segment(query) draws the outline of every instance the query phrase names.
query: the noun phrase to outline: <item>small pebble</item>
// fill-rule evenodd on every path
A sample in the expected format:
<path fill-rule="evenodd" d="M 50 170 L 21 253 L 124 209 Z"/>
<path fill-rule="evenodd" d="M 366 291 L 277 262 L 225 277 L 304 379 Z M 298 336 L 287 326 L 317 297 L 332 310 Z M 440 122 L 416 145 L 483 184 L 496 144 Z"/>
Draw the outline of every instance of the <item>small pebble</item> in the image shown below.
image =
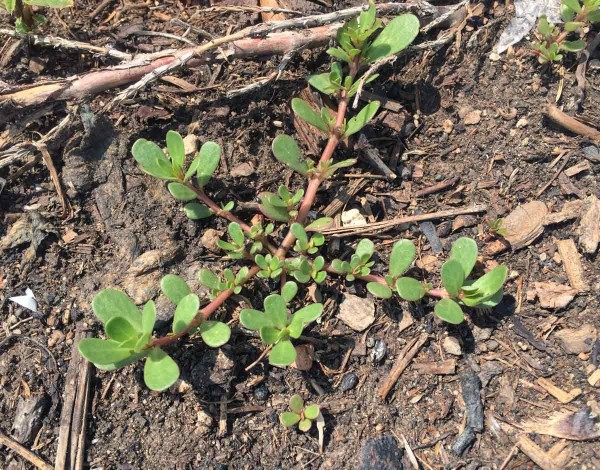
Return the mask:
<path fill-rule="evenodd" d="M 380 363 L 384 358 L 386 354 L 387 348 L 385 342 L 380 339 L 376 341 L 375 345 L 370 354 L 371 360 L 376 364 Z"/>
<path fill-rule="evenodd" d="M 261 401 L 263 401 L 267 399 L 269 395 L 269 391 L 268 388 L 264 385 L 260 385 L 254 389 L 254 394 L 257 399 Z"/>
<path fill-rule="evenodd" d="M 354 373 L 351 372 L 346 374 L 343 378 L 341 383 L 340 388 L 342 392 L 348 391 L 352 389 L 357 385 L 359 380 L 358 376 Z"/>

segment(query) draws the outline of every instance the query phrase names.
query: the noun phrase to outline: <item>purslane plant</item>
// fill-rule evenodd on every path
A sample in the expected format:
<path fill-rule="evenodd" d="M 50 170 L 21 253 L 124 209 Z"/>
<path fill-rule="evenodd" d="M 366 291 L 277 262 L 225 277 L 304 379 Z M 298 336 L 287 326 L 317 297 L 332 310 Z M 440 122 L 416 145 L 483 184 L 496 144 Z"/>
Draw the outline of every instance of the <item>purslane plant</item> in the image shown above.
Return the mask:
<path fill-rule="evenodd" d="M 538 57 L 540 63 L 550 63 L 562 61 L 565 52 L 578 52 L 586 47 L 586 41 L 582 39 L 590 25 L 600 21 L 600 0 L 561 0 L 561 15 L 564 25 L 558 26 L 550 23 L 544 14 L 540 19 L 535 33 L 536 39 L 532 46 L 533 51 Z M 567 40 L 571 33 L 579 38 L 572 40 Z"/>
<path fill-rule="evenodd" d="M 337 100 L 337 112 L 332 117 L 327 110 L 315 111 L 308 102 L 295 98 L 292 102 L 292 111 L 328 139 L 318 162 L 305 157 L 292 136 L 278 135 L 272 145 L 274 157 L 307 179 L 306 189 L 291 189 L 281 185 L 276 193 L 259 194 L 261 215 L 248 224 L 233 214 L 233 201 L 220 206 L 207 195 L 207 187 L 220 162 L 221 150 L 216 142 L 205 142 L 190 163 L 186 161 L 183 139 L 177 132 L 169 131 L 166 137 L 166 154 L 156 143 L 143 139 L 136 140 L 132 148 L 133 156 L 143 171 L 164 182 L 172 196 L 184 203 L 183 211 L 188 218 L 196 221 L 216 215 L 229 221 L 227 239 L 218 241 L 218 245 L 228 257 L 240 263 L 239 269 L 226 268 L 221 274 L 202 268 L 198 280 L 210 290 L 210 301 L 200 309 L 200 299 L 180 277 L 168 274 L 161 283 L 162 291 L 176 306 L 171 333 L 154 337 L 155 305 L 149 301 L 141 312 L 125 294 L 113 289 L 100 292 L 93 301 L 94 312 L 105 328 L 106 339 L 93 338 L 80 341 L 79 350 L 91 362 L 104 369 L 115 369 L 146 357 L 144 377 L 149 389 L 164 390 L 177 380 L 180 370 L 164 349 L 196 331 L 208 346 L 217 347 L 229 340 L 230 332 L 228 325 L 209 320 L 230 296 L 239 292 L 254 275 L 269 280 L 268 285 L 279 284 L 281 293 L 273 293 L 264 299 L 263 310 L 245 309 L 240 314 L 240 324 L 246 328 L 257 331 L 266 346 L 261 357 L 268 355 L 271 365 L 286 366 L 295 361 L 296 353 L 292 340 L 299 339 L 306 326 L 318 319 L 324 308 L 319 302 L 305 306 L 296 298 L 298 283 L 324 282 L 328 273 L 342 274 L 349 280 L 359 279 L 368 282 L 369 290 L 380 297 L 389 297 L 394 288 L 405 300 L 418 300 L 426 294 L 448 300 L 435 312 L 451 321 L 458 322 L 457 311 L 443 312 L 461 303 L 468 306 L 476 300 L 481 304 L 487 302 L 490 289 L 482 279 L 472 282 L 466 279 L 472 269 L 454 270 L 450 290 L 432 289 L 415 279 L 402 276 L 415 259 L 415 248 L 410 242 L 402 241 L 393 248 L 388 275 L 384 278 L 371 274 L 375 247 L 370 240 L 361 240 L 349 261 L 335 260 L 328 266 L 323 255 L 325 238 L 320 231 L 332 223 L 331 218 L 323 217 L 309 220 L 318 189 L 323 181 L 333 176 L 338 169 L 354 164 L 354 159 L 337 161 L 332 158 L 338 144 L 360 131 L 376 114 L 380 103 L 373 101 L 348 119 L 348 101 L 356 92 L 362 75 L 371 63 L 402 50 L 414 40 L 419 30 L 419 23 L 415 15 L 407 14 L 393 19 L 384 28 L 375 15 L 375 6 L 371 6 L 340 29 L 337 36 L 337 46 L 327 52 L 340 61 L 332 63 L 330 72 L 310 76 L 308 81 L 313 87 Z M 454 252 L 450 259 L 464 259 Z"/>
<path fill-rule="evenodd" d="M 291 411 L 280 414 L 279 418 L 282 425 L 289 428 L 297 424 L 300 431 L 307 432 L 311 429 L 313 421 L 317 420 L 320 413 L 319 405 L 314 404 L 306 406 L 303 398 L 299 395 L 293 395 L 290 400 L 289 407 Z"/>

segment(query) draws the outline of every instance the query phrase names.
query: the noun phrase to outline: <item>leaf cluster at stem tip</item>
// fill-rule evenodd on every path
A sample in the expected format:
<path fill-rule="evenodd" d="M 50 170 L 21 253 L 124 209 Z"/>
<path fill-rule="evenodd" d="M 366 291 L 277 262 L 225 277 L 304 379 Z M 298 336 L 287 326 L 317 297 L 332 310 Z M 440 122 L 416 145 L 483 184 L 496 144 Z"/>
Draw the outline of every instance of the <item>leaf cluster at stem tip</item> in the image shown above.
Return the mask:
<path fill-rule="evenodd" d="M 320 413 L 319 405 L 315 404 L 305 406 L 305 403 L 303 399 L 300 395 L 293 395 L 290 400 L 289 407 L 291 411 L 280 414 L 280 422 L 285 427 L 291 427 L 297 424 L 300 431 L 307 432 L 311 429 L 313 421 L 317 419 Z"/>

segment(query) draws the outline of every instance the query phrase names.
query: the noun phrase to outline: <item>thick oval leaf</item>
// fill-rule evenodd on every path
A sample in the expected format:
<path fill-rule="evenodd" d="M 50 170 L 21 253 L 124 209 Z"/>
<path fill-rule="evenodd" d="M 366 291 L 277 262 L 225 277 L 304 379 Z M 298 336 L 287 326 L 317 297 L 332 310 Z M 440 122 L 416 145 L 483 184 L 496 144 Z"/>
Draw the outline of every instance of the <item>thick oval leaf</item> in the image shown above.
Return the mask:
<path fill-rule="evenodd" d="M 92 308 L 95 314 L 100 321 L 105 324 L 112 318 L 118 316 L 123 317 L 133 325 L 138 331 L 142 331 L 141 324 L 141 316 L 137 307 L 124 292 L 114 289 L 105 289 L 95 296 L 92 302 Z"/>
<path fill-rule="evenodd" d="M 296 295 L 298 291 L 298 286 L 295 282 L 291 281 L 287 281 L 281 290 L 281 294 L 286 303 L 289 303 Z"/>
<path fill-rule="evenodd" d="M 369 121 L 373 118 L 380 106 L 380 101 L 373 101 L 366 105 L 357 115 L 350 119 L 346 127 L 345 134 L 346 136 L 350 136 L 360 131 L 363 127 L 367 125 Z"/>
<path fill-rule="evenodd" d="M 461 263 L 455 259 L 450 259 L 444 263 L 441 269 L 442 282 L 448 293 L 453 297 L 457 296 L 465 280 L 465 275 Z"/>
<path fill-rule="evenodd" d="M 184 181 L 188 181 L 193 175 L 197 173 L 197 171 L 202 161 L 201 160 L 199 156 L 196 156 L 188 168 L 186 172 L 184 177 Z"/>
<path fill-rule="evenodd" d="M 225 344 L 229 341 L 231 335 L 231 331 L 228 325 L 222 322 L 206 320 L 200 326 L 200 332 L 203 340 L 209 347 L 219 347 Z"/>
<path fill-rule="evenodd" d="M 306 232 L 313 231 L 318 231 L 326 228 L 330 226 L 333 222 L 333 218 L 329 217 L 323 217 L 314 221 L 305 227 Z"/>
<path fill-rule="evenodd" d="M 185 205 L 183 209 L 184 212 L 187 217 L 192 220 L 198 220 L 210 217 L 214 213 L 206 206 L 197 202 L 192 202 Z"/>
<path fill-rule="evenodd" d="M 286 208 L 273 205 L 266 200 L 268 199 L 261 197 L 261 202 L 263 203 L 259 206 L 263 214 L 271 219 L 282 222 L 286 222 L 290 220 L 290 216 Z"/>
<path fill-rule="evenodd" d="M 304 401 L 303 399 L 300 395 L 296 394 L 290 398 L 290 409 L 295 413 L 296 413 L 300 414 L 302 411 L 304 407 Z"/>
<path fill-rule="evenodd" d="M 177 334 L 183 331 L 194 318 L 198 312 L 200 304 L 199 297 L 195 294 L 189 294 L 180 300 L 175 311 L 173 319 L 173 332 Z"/>
<path fill-rule="evenodd" d="M 144 305 L 142 312 L 142 332 L 146 335 L 150 336 L 153 331 L 157 316 L 156 309 L 154 301 L 150 300 Z"/>
<path fill-rule="evenodd" d="M 281 367 L 288 366 L 294 362 L 296 358 L 296 351 L 291 341 L 287 340 L 283 340 L 276 344 L 269 355 L 269 363 L 274 366 Z"/>
<path fill-rule="evenodd" d="M 236 245 L 240 246 L 244 244 L 245 237 L 242 229 L 240 225 L 235 222 L 231 222 L 228 227 L 228 232 L 231 238 Z"/>
<path fill-rule="evenodd" d="M 185 160 L 185 152 L 183 139 L 179 133 L 175 131 L 169 130 L 166 135 L 166 139 L 167 149 L 171 158 L 172 163 L 173 167 L 182 171 L 184 166 Z"/>
<path fill-rule="evenodd" d="M 309 84 L 319 91 L 327 95 L 330 95 L 336 92 L 338 88 L 331 82 L 330 75 L 329 73 L 323 73 L 310 76 L 308 80 Z"/>
<path fill-rule="evenodd" d="M 577 13 L 581 12 L 581 8 L 580 1 L 578 0 L 562 0 L 562 4 L 569 8 Z"/>
<path fill-rule="evenodd" d="M 416 256 L 416 246 L 409 240 L 404 239 L 395 243 L 390 257 L 389 272 L 393 277 L 398 277 L 408 270 Z"/>
<path fill-rule="evenodd" d="M 130 356 L 123 360 L 108 364 L 100 364 L 94 363 L 95 367 L 101 370 L 110 371 L 117 370 L 131 364 L 148 355 L 150 352 L 149 348 L 138 352 L 132 352 Z"/>
<path fill-rule="evenodd" d="M 472 287 L 478 288 L 478 292 L 483 297 L 482 300 L 486 300 L 490 298 L 502 288 L 506 279 L 508 272 L 508 268 L 505 266 L 498 266 L 493 269 L 480 278 L 473 282 Z"/>
<path fill-rule="evenodd" d="M 206 185 L 216 170 L 219 164 L 221 156 L 221 148 L 216 142 L 208 141 L 202 145 L 198 157 L 200 160 L 197 173 L 197 181 L 199 186 L 202 187 Z"/>
<path fill-rule="evenodd" d="M 201 284 L 211 289 L 215 290 L 219 290 L 221 286 L 221 280 L 213 273 L 208 269 L 202 268 L 198 274 L 198 278 Z"/>
<path fill-rule="evenodd" d="M 291 412 L 285 412 L 280 415 L 280 421 L 282 425 L 286 427 L 290 427 L 294 425 L 300 421 L 301 420 L 301 416 L 299 414 Z"/>
<path fill-rule="evenodd" d="M 397 280 L 396 285 L 397 291 L 401 298 L 408 301 L 416 301 L 420 299 L 424 296 L 427 291 L 424 285 L 420 282 L 413 278 L 407 277 L 402 277 Z"/>
<path fill-rule="evenodd" d="M 367 284 L 367 288 L 370 293 L 376 297 L 384 299 L 388 299 L 392 297 L 393 292 L 389 287 L 382 284 L 378 282 L 370 282 Z"/>
<path fill-rule="evenodd" d="M 142 350 L 149 344 L 151 336 L 150 333 L 143 333 L 138 339 L 135 344 L 134 349 L 135 352 L 138 353 Z"/>
<path fill-rule="evenodd" d="M 263 326 L 260 330 L 260 335 L 261 339 L 265 344 L 269 345 L 274 344 L 279 340 L 280 336 L 281 330 L 278 329 L 271 326 Z"/>
<path fill-rule="evenodd" d="M 257 310 L 251 309 L 243 309 L 240 313 L 240 322 L 244 327 L 248 329 L 257 331 L 266 326 L 273 326 L 271 319 L 263 312 Z"/>
<path fill-rule="evenodd" d="M 162 391 L 168 388 L 175 383 L 179 376 L 179 368 L 173 359 L 160 349 L 152 349 L 149 356 L 146 361 L 144 369 L 144 380 L 147 387 L 152 390 L 157 391 Z"/>
<path fill-rule="evenodd" d="M 291 137 L 284 134 L 279 134 L 274 140 L 272 144 L 272 150 L 276 158 L 302 175 L 306 175 L 308 168 L 307 164 L 304 160 L 301 152 L 295 140 Z"/>
<path fill-rule="evenodd" d="M 305 101 L 299 98 L 293 98 L 291 104 L 291 106 L 294 112 L 302 119 L 325 133 L 329 133 L 329 128 L 323 119 L 321 115 L 317 112 Z"/>
<path fill-rule="evenodd" d="M 577 52 L 581 50 L 586 47 L 586 42 L 582 40 L 576 40 L 574 41 L 563 41 L 560 45 L 560 49 L 563 50 L 570 52 Z"/>
<path fill-rule="evenodd" d="M 171 164 L 161 149 L 156 143 L 143 139 L 138 139 L 134 144 L 132 148 L 132 153 L 135 159 L 139 164 L 144 172 L 160 179 L 175 179 L 175 175 L 172 169 Z"/>
<path fill-rule="evenodd" d="M 397 17 L 388 23 L 388 24 L 367 49 L 363 56 L 366 62 L 370 63 L 391 55 L 396 54 L 405 48 L 415 40 L 420 28 L 420 24 L 418 19 L 415 15 L 409 14 L 405 14 Z"/>
<path fill-rule="evenodd" d="M 496 306 L 502 301 L 504 294 L 503 289 L 500 289 L 500 290 L 487 300 L 485 300 L 477 304 L 473 305 L 479 308 L 492 308 Z"/>
<path fill-rule="evenodd" d="M 23 3 L 35 6 L 55 8 L 64 8 L 73 6 L 73 0 L 25 0 Z"/>
<path fill-rule="evenodd" d="M 453 243 L 450 254 L 450 258 L 458 261 L 461 265 L 464 272 L 465 278 L 469 276 L 477 260 L 478 250 L 476 242 L 472 239 L 467 237 L 461 237 Z"/>
<path fill-rule="evenodd" d="M 297 311 L 293 315 L 293 320 L 297 320 L 302 321 L 303 324 L 306 325 L 316 320 L 322 313 L 323 309 L 323 305 L 319 303 L 315 303 L 306 306 Z"/>
<path fill-rule="evenodd" d="M 369 258 L 374 254 L 375 247 L 372 241 L 368 239 L 362 239 L 357 245 L 355 253 L 361 259 L 364 257 Z"/>
<path fill-rule="evenodd" d="M 172 274 L 168 274 L 162 278 L 161 283 L 161 289 L 163 292 L 171 301 L 177 305 L 185 297 L 192 292 L 187 284 L 180 276 Z"/>
<path fill-rule="evenodd" d="M 312 420 L 316 419 L 319 413 L 319 406 L 315 404 L 307 406 L 304 410 L 304 414 L 305 418 Z"/>
<path fill-rule="evenodd" d="M 304 419 L 300 421 L 298 425 L 299 430 L 303 432 L 308 432 L 312 426 L 312 420 L 308 419 Z"/>
<path fill-rule="evenodd" d="M 302 334 L 305 324 L 300 318 L 294 318 L 290 323 L 287 328 L 290 338 L 296 339 L 300 337 Z"/>
<path fill-rule="evenodd" d="M 191 189 L 183 184 L 176 182 L 172 182 L 168 184 L 168 189 L 174 198 L 181 201 L 190 201 L 196 199 L 196 193 Z"/>
<path fill-rule="evenodd" d="M 297 223 L 293 223 L 290 228 L 291 231 L 294 235 L 300 242 L 304 244 L 308 243 L 308 237 L 304 228 L 301 224 Z"/>
<path fill-rule="evenodd" d="M 435 306 L 434 310 L 436 315 L 443 320 L 449 323 L 454 324 L 461 324 L 464 320 L 464 314 L 459 304 L 451 299 L 446 298 L 439 301 Z"/>
<path fill-rule="evenodd" d="M 104 340 L 97 338 L 83 338 L 78 344 L 78 349 L 82 356 L 95 365 L 109 365 L 123 361 L 130 357 L 133 354 L 131 349 L 127 348 L 123 348 L 116 342 L 108 340 Z"/>
<path fill-rule="evenodd" d="M 264 303 L 265 313 L 271 321 L 274 327 L 281 329 L 285 328 L 288 324 L 288 320 L 286 303 L 282 296 L 278 294 L 273 294 L 265 297 Z"/>
<path fill-rule="evenodd" d="M 133 326 L 129 321 L 122 317 L 113 317 L 106 323 L 105 327 L 105 331 L 108 337 L 113 340 L 120 343 L 134 339 L 138 339 L 139 333 Z"/>

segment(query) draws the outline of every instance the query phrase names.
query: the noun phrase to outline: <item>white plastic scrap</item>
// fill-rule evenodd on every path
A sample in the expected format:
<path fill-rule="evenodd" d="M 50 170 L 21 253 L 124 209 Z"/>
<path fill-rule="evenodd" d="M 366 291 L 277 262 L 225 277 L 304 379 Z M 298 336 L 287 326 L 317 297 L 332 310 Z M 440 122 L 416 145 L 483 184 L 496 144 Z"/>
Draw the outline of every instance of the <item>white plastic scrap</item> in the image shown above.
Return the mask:
<path fill-rule="evenodd" d="M 543 15 L 547 17 L 549 22 L 556 24 L 562 22 L 560 14 L 560 6 L 561 0 L 515 0 L 515 16 L 510 22 L 506 29 L 502 33 L 495 47 L 498 54 L 507 51 L 508 47 L 518 42 L 530 32 L 535 25 L 539 17 Z"/>
<path fill-rule="evenodd" d="M 35 313 L 37 313 L 37 302 L 31 289 L 27 288 L 26 291 L 26 295 L 21 296 L 17 296 L 9 298 L 9 300 L 16 303 L 21 306 L 30 310 Z"/>

